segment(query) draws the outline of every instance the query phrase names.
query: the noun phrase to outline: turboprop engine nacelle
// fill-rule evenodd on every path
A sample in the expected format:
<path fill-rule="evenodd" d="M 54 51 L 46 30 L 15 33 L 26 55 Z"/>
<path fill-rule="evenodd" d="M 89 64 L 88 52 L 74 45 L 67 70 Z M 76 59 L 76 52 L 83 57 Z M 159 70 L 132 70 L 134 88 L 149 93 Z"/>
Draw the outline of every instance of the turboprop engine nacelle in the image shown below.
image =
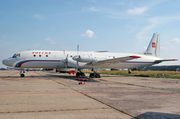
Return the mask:
<path fill-rule="evenodd" d="M 88 56 L 83 55 L 82 57 L 82 55 L 78 55 L 77 57 L 77 55 L 72 58 L 72 59 L 76 61 L 83 62 L 95 62 L 97 60 L 93 59 L 94 58 L 90 55 L 86 55 Z"/>

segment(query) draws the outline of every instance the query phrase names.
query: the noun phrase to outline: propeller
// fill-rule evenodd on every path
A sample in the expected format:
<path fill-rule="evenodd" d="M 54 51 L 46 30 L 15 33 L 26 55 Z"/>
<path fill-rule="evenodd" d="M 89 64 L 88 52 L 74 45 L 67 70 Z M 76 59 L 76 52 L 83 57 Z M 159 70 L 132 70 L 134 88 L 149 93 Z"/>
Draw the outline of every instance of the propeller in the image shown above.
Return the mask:
<path fill-rule="evenodd" d="M 79 54 L 78 56 L 79 48 L 79 43 L 77 46 L 77 67 L 76 67 L 78 71 L 79 61 Z"/>
<path fill-rule="evenodd" d="M 68 59 L 68 53 L 65 60 L 65 67 L 67 71 Z"/>
<path fill-rule="evenodd" d="M 66 57 L 63 62 L 64 62 L 65 69 L 67 70 L 67 67 L 68 63 L 67 65 L 68 61 L 68 55 L 67 53 Z M 63 50 L 64 54 L 64 58 L 65 56 L 65 50 Z"/>

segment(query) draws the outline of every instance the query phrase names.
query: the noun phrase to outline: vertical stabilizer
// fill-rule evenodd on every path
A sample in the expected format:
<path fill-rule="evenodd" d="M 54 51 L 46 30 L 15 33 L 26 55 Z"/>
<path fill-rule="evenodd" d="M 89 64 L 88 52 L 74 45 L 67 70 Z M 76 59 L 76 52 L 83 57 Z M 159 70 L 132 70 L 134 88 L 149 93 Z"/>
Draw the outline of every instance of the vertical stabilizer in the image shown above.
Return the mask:
<path fill-rule="evenodd" d="M 154 33 L 152 38 L 147 49 L 144 53 L 146 55 L 150 55 L 158 57 L 160 57 L 160 35 L 158 33 Z"/>

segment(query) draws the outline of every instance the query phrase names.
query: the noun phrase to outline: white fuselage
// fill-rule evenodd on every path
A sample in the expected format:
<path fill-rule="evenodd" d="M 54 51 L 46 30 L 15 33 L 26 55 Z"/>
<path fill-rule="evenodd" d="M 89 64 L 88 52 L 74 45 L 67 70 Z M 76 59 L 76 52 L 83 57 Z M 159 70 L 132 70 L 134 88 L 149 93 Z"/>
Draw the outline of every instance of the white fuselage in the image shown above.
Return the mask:
<path fill-rule="evenodd" d="M 13 67 L 24 68 L 65 68 L 65 61 L 66 59 L 67 67 L 68 68 L 76 68 L 77 66 L 77 61 L 74 60 L 73 57 L 77 56 L 77 52 L 73 51 L 54 51 L 36 50 L 32 50 L 28 51 L 25 51 L 15 54 L 15 56 L 7 59 L 3 60 L 3 64 Z M 121 53 L 97 52 L 78 52 L 78 55 L 80 55 L 82 59 L 82 61 L 79 61 L 78 64 L 78 68 L 82 69 L 101 68 L 132 68 L 148 66 L 155 64 L 155 60 L 160 60 L 162 59 L 157 57 L 139 54 Z M 141 57 L 141 58 L 130 60 L 113 64 L 105 65 L 96 65 L 90 66 L 92 65 L 86 65 L 89 63 L 116 58 L 129 56 L 131 55 L 136 55 Z"/>

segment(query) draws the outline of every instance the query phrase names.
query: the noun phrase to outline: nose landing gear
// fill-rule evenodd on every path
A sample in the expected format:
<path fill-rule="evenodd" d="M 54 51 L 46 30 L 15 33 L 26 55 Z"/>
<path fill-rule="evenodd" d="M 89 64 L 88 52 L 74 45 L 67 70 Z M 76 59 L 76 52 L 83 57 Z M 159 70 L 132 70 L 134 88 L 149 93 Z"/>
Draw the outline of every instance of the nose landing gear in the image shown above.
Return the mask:
<path fill-rule="evenodd" d="M 26 75 L 22 74 L 21 73 L 21 77 L 24 77 Z"/>
<path fill-rule="evenodd" d="M 20 73 L 20 77 L 25 77 L 24 72 L 25 74 L 25 70 L 23 69 L 21 69 Z"/>

